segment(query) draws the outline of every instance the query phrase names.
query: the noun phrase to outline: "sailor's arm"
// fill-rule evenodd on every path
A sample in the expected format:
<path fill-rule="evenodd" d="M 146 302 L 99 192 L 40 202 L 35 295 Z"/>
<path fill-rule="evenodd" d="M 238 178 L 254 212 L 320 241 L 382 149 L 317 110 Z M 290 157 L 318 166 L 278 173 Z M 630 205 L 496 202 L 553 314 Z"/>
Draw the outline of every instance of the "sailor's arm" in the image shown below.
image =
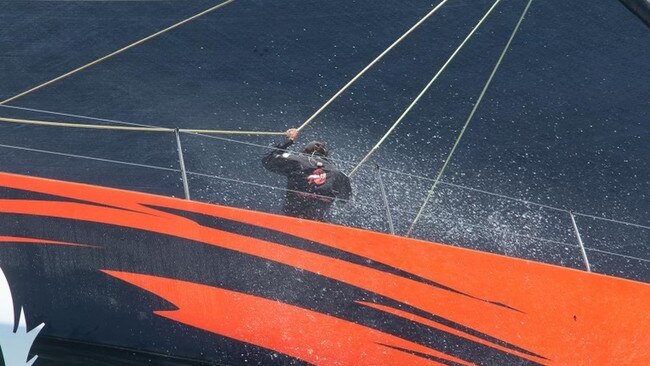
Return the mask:
<path fill-rule="evenodd" d="M 275 148 L 263 157 L 262 164 L 267 170 L 280 174 L 287 174 L 296 168 L 297 162 L 294 160 L 289 158 L 290 154 L 287 150 L 294 142 L 298 135 L 298 131 L 295 129 L 289 129 L 286 134 L 286 138 L 285 140 L 274 145 Z"/>

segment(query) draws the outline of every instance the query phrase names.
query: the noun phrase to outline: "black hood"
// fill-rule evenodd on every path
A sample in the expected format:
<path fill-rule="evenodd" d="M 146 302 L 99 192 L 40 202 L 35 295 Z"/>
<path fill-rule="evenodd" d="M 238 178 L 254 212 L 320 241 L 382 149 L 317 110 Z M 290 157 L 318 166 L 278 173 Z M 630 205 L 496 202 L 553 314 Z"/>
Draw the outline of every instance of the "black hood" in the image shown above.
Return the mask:
<path fill-rule="evenodd" d="M 324 157 L 328 157 L 329 153 L 324 143 L 319 141 L 312 141 L 305 146 L 303 150 L 303 153 L 312 155 L 318 155 Z"/>

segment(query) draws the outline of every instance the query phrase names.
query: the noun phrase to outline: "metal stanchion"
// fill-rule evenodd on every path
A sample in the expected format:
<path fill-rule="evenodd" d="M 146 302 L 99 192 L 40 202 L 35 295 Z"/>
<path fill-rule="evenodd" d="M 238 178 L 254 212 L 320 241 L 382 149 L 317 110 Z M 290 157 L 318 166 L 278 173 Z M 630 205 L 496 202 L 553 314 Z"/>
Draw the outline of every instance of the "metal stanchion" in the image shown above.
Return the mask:
<path fill-rule="evenodd" d="M 177 127 L 175 130 L 175 135 L 177 144 L 177 148 L 182 177 L 183 186 L 186 200 L 190 200 L 190 196 L 188 183 L 185 165 L 180 137 L 179 129 Z"/>
<path fill-rule="evenodd" d="M 572 211 L 568 211 L 577 240 L 581 249 L 581 251 L 584 263 L 588 272 L 591 272 L 590 266 L 586 251 L 576 222 L 575 219 L 574 215 Z"/>
<path fill-rule="evenodd" d="M 386 193 L 381 174 L 381 169 L 378 164 L 377 166 L 376 164 L 376 169 L 378 180 L 380 186 L 382 197 L 385 207 L 390 233 L 394 235 L 395 233 L 392 217 Z"/>

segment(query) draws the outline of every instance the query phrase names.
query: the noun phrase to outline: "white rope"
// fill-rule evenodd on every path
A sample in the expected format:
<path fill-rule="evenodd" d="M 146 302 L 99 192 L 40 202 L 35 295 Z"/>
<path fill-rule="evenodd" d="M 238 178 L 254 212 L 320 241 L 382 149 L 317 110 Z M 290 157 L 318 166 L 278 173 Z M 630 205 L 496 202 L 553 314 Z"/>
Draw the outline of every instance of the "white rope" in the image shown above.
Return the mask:
<path fill-rule="evenodd" d="M 424 210 L 443 174 L 466 130 L 481 102 L 491 82 L 507 52 L 533 0 L 529 0 L 510 37 L 491 73 L 472 110 L 467 120 L 439 172 L 418 213 L 407 232 L 406 235 L 408 237 L 419 219 L 420 216 Z"/>
<path fill-rule="evenodd" d="M 411 103 L 404 111 L 372 149 L 366 154 L 350 173 L 350 176 L 354 175 L 361 165 L 365 163 L 376 150 L 380 147 L 393 131 L 411 111 L 412 109 L 426 93 L 433 84 L 443 72 L 478 29 L 491 13 L 500 1 L 501 0 L 496 0 L 492 6 L 472 29 L 470 32 L 434 76 Z"/>
<path fill-rule="evenodd" d="M 184 20 L 176 23 L 162 30 L 148 36 L 129 45 L 119 49 L 111 53 L 86 64 L 48 81 L 0 102 L 0 105 L 5 104 L 44 87 L 63 79 L 112 57 L 138 45 L 180 26 L 195 19 L 222 7 L 236 0 L 228 0 L 221 3 Z"/>
<path fill-rule="evenodd" d="M 427 14 L 414 25 L 405 33 L 401 36 L 386 49 L 346 84 L 302 124 L 297 130 L 301 130 L 311 122 L 325 109 L 366 72 L 379 61 L 389 52 L 411 33 L 423 23 L 449 0 L 443 0 Z"/>
<path fill-rule="evenodd" d="M 59 152 L 11 145 L 0 144 L 0 147 L 19 150 L 69 157 L 105 162 L 124 165 L 160 170 L 176 172 L 180 172 L 180 169 L 169 168 L 144 164 L 135 163 L 109 159 Z M 304 194 L 304 192 L 262 184 L 214 175 L 207 174 L 189 171 L 186 171 L 187 174 L 195 175 L 227 181 L 246 184 L 271 189 Z M 331 197 L 315 194 L 309 194 L 312 196 L 333 199 Z M 348 202 L 351 200 L 341 199 L 337 198 L 336 200 Z"/>

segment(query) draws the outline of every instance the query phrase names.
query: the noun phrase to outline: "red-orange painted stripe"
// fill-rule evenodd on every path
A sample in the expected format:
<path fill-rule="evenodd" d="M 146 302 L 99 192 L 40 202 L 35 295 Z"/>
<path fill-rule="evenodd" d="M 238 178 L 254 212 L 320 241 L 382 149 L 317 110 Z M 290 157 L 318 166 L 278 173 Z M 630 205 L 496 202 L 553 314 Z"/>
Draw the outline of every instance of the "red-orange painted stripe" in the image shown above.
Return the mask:
<path fill-rule="evenodd" d="M 163 311 L 155 311 L 155 314 L 207 331 L 276 351 L 316 365 L 366 365 L 373 366 L 438 365 L 437 362 L 384 346 L 382 344 L 409 350 L 465 365 L 470 363 L 397 337 L 348 321 L 298 307 L 246 294 L 184 281 L 131 273 L 104 270 L 105 273 L 153 293 L 174 304 L 179 310 Z"/>
<path fill-rule="evenodd" d="M 456 321 L 462 323 L 465 318 L 482 317 L 501 318 L 508 317 L 511 321 L 503 324 L 502 328 L 514 330 L 518 329 L 518 322 L 511 320 L 523 318 L 523 314 L 515 313 L 509 310 L 402 277 L 338 259 L 249 237 L 200 226 L 194 222 L 181 217 L 159 217 L 106 207 L 86 205 L 69 202 L 52 202 L 17 200 L 3 200 L 0 206 L 0 211 L 57 217 L 105 223 L 181 237 L 271 260 L 305 270 L 374 292 L 419 308 L 425 311 L 445 317 L 456 315 Z M 453 308 L 441 305 L 447 303 L 455 303 Z"/>
<path fill-rule="evenodd" d="M 98 211 L 81 206 L 39 208 L 39 202 L 25 203 L 21 209 L 19 203 L 6 212 L 22 211 L 26 213 L 116 224 L 196 240 L 285 263 L 371 290 L 378 288 L 380 294 L 391 297 L 544 356 L 559 364 L 650 364 L 650 339 L 647 335 L 650 324 L 650 285 L 528 261 L 377 233 L 244 210 L 112 189 L 0 173 L 0 185 L 33 190 L 37 192 L 56 194 L 64 192 L 73 198 L 106 202 L 124 208 L 149 204 L 212 215 L 265 227 L 319 242 L 381 262 L 484 299 L 502 302 L 526 313 L 518 315 L 504 309 L 505 314 L 479 302 L 453 296 L 432 294 L 431 289 L 423 295 L 421 286 L 410 281 L 394 283 L 395 276 L 387 277 L 365 268 L 347 267 L 338 274 L 339 262 L 326 260 L 309 263 L 314 257 L 303 255 L 292 257 L 296 252 L 271 243 L 225 234 L 215 230 L 204 229 L 190 221 L 159 214 L 156 220 L 136 215 L 107 219 L 112 214 L 119 216 L 122 210 Z M 135 224 L 132 220 L 143 219 L 147 224 Z M 85 210 L 83 214 L 70 214 L 75 210 Z M 175 230 L 167 229 L 167 225 L 179 225 Z M 321 265 L 329 268 L 325 271 L 318 270 Z M 402 290 L 395 290 L 395 286 L 405 286 Z M 0 211 L 6 209 L 1 203 Z"/>
<path fill-rule="evenodd" d="M 372 303 L 364 301 L 356 301 L 356 303 L 372 308 L 410 320 L 427 326 L 436 329 L 464 338 L 470 341 L 494 348 L 507 353 L 513 354 L 519 357 L 524 358 L 539 363 L 545 363 L 543 359 L 525 354 L 484 340 L 480 338 L 455 329 L 436 322 L 410 313 L 408 312 L 384 305 Z"/>

